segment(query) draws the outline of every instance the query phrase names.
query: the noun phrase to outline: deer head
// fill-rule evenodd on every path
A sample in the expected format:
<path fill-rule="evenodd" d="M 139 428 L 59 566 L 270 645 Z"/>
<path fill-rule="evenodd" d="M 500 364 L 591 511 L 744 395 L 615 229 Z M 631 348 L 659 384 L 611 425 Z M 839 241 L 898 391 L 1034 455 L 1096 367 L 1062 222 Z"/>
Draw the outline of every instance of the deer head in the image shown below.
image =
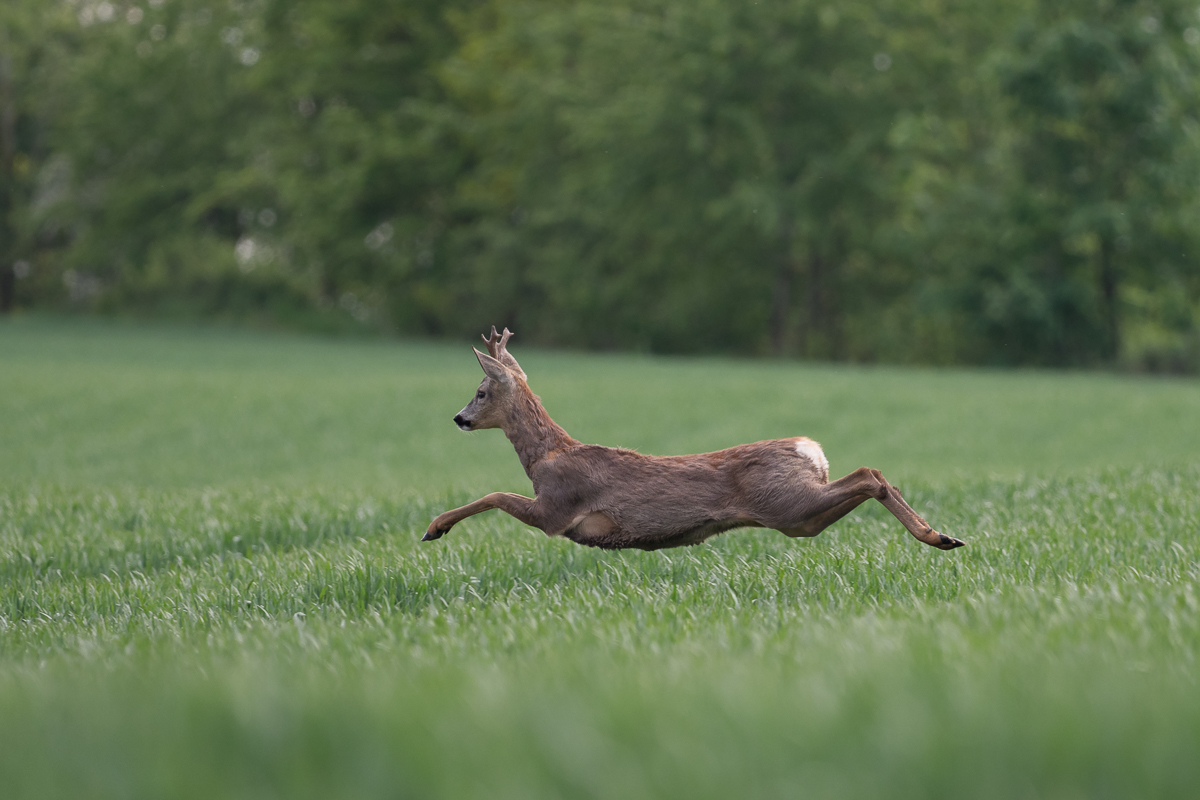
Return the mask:
<path fill-rule="evenodd" d="M 502 427 L 514 404 L 516 390 L 525 383 L 526 375 L 512 356 L 506 351 L 506 343 L 513 334 L 506 328 L 500 336 L 493 325 L 490 337 L 482 336 L 490 353 L 486 354 L 472 348 L 486 376 L 471 402 L 454 417 L 454 421 L 462 430 L 478 430 Z"/>

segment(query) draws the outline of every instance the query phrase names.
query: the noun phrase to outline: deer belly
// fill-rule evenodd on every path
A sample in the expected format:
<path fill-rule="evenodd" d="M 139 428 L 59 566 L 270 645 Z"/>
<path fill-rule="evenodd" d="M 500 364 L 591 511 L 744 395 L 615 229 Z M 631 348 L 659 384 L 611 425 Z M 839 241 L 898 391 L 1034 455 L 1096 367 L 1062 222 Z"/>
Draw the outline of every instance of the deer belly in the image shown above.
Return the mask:
<path fill-rule="evenodd" d="M 734 528 L 751 526 L 761 527 L 756 521 L 741 519 L 707 520 L 694 528 L 662 530 L 649 529 L 625 530 L 604 512 L 597 511 L 579 515 L 563 533 L 566 538 L 580 544 L 608 549 L 631 549 L 654 550 L 698 544 L 714 536 Z"/>
<path fill-rule="evenodd" d="M 578 515 L 562 534 L 576 543 L 610 549 L 617 549 L 630 546 L 624 539 L 616 522 L 603 512 L 597 511 Z"/>

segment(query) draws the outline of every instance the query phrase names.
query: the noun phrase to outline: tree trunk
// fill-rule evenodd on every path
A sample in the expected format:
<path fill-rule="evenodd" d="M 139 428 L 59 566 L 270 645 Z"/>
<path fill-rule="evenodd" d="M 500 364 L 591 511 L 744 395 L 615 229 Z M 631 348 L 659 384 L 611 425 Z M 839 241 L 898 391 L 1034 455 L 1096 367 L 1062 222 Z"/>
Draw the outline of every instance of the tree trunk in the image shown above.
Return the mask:
<path fill-rule="evenodd" d="M 814 244 L 810 249 L 806 290 L 806 298 L 805 341 L 804 354 L 809 357 L 826 357 L 830 356 L 828 344 L 828 308 L 826 293 L 826 262 Z"/>
<path fill-rule="evenodd" d="M 1105 334 L 1103 357 L 1109 361 L 1115 360 L 1120 352 L 1120 337 L 1117 300 L 1118 283 L 1116 266 L 1114 262 L 1113 245 L 1109 237 L 1104 237 L 1101 242 L 1100 255 L 1100 280 L 1103 303 L 1102 311 Z"/>
<path fill-rule="evenodd" d="M 792 251 L 793 246 L 791 228 L 790 224 L 784 224 L 780 232 L 780 253 L 775 272 L 771 289 L 771 304 L 769 326 L 770 344 L 773 355 L 782 356 L 788 353 L 791 326 L 792 296 L 796 276 L 798 271 L 796 261 Z"/>
<path fill-rule="evenodd" d="M 775 356 L 784 356 L 787 344 L 794 266 L 789 255 L 781 258 L 775 274 L 771 292 L 770 333 L 771 349 Z"/>
<path fill-rule="evenodd" d="M 0 270 L 0 313 L 6 314 L 11 312 L 15 298 L 15 273 L 11 264 L 5 264 Z"/>
<path fill-rule="evenodd" d="M 12 64 L 6 27 L 0 25 L 0 313 L 11 312 L 15 298 L 14 247 L 15 231 L 12 222 L 15 200 L 15 164 L 16 144 L 15 135 L 16 119 L 14 93 L 12 82 Z"/>

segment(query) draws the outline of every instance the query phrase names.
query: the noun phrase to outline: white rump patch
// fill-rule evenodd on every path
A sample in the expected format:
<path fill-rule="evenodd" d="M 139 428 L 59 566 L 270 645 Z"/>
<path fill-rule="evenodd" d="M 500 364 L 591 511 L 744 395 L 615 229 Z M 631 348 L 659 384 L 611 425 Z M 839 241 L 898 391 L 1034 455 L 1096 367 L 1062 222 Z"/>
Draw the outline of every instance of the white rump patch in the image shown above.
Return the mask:
<path fill-rule="evenodd" d="M 797 439 L 796 448 L 797 453 L 809 459 L 821 474 L 825 480 L 828 480 L 829 464 L 819 443 L 804 437 Z"/>

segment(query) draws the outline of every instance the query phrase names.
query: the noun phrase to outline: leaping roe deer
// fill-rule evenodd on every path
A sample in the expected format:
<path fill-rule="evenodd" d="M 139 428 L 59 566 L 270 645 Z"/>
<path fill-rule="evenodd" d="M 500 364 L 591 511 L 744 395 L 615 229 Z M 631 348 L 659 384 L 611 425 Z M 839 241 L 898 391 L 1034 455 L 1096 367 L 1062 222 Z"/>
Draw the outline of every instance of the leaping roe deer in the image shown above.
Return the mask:
<path fill-rule="evenodd" d="M 579 443 L 553 421 L 526 383 L 526 374 L 505 348 L 512 332 L 497 333 L 494 326 L 486 341 L 488 354 L 474 351 L 486 376 L 469 404 L 453 420 L 463 430 L 501 428 L 512 443 L 534 487 L 535 499 L 511 493 L 493 493 L 462 507 L 441 513 L 430 525 L 422 540 L 437 540 L 466 517 L 496 508 L 552 536 L 564 536 L 580 544 L 612 549 L 633 548 L 648 550 L 696 544 L 725 531 L 742 527 L 767 527 L 793 537 L 813 537 L 870 498 L 879 500 L 919 541 L 947 551 L 965 543 L 935 531 L 876 470 L 864 467 L 834 482 L 828 481 L 828 463 L 818 442 L 802 437 L 762 441 L 704 454 L 662 457 L 650 456 L 624 449 Z"/>

